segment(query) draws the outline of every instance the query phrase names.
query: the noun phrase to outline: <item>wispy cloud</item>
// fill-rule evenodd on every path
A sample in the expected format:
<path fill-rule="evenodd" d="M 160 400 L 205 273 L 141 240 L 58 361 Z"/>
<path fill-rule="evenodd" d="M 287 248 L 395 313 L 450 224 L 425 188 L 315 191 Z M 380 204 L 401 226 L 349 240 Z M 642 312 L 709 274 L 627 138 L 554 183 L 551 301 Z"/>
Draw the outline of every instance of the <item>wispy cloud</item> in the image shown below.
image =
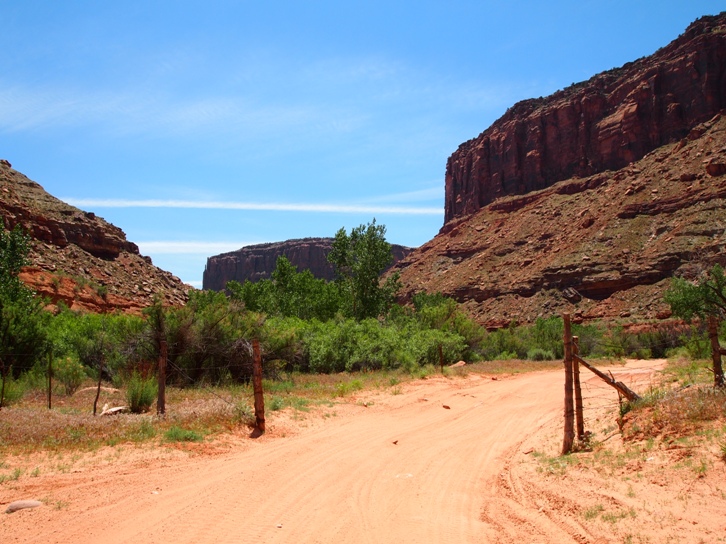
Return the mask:
<path fill-rule="evenodd" d="M 315 106 L 290 103 L 286 104 L 258 103 L 244 96 L 219 96 L 187 97 L 169 96 L 162 90 L 144 91 L 139 89 L 114 91 L 83 91 L 67 88 L 42 89 L 19 86 L 4 86 L 0 80 L 0 130 L 15 132 L 62 127 L 97 125 L 114 134 L 196 134 L 200 131 L 225 132 L 233 131 L 243 137 L 302 127 L 326 121 L 334 117 Z"/>
<path fill-rule="evenodd" d="M 233 202 L 211 201 L 168 200 L 156 199 L 141 200 L 119 199 L 88 199 L 67 197 L 61 199 L 74 206 L 85 208 L 164 208 L 238 210 L 309 212 L 316 213 L 356 213 L 422 215 L 443 215 L 442 207 L 409 207 L 399 206 L 344 204 L 277 203 Z"/>
<path fill-rule="evenodd" d="M 368 202 L 412 202 L 431 201 L 442 200 L 444 196 L 444 190 L 443 186 L 439 181 L 434 186 L 422 189 L 398 193 L 379 196 L 367 199 Z"/>

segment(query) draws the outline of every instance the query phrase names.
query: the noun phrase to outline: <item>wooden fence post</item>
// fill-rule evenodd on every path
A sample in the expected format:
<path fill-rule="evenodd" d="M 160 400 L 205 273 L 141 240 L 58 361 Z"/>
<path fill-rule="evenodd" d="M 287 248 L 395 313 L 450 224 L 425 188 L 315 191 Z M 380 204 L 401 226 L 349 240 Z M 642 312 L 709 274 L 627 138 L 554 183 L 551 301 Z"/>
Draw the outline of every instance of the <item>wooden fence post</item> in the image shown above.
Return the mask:
<path fill-rule="evenodd" d="M 259 340 L 254 338 L 252 342 L 253 348 L 253 380 L 254 398 L 255 416 L 256 422 L 255 429 L 262 433 L 265 433 L 264 399 L 264 395 L 262 385 L 262 366 Z"/>
<path fill-rule="evenodd" d="M 160 354 L 158 364 L 158 387 L 157 410 L 157 415 L 164 417 L 165 415 L 165 394 L 166 372 L 166 365 L 168 353 L 167 340 L 160 340 Z"/>
<path fill-rule="evenodd" d="M 93 405 L 93 415 L 96 416 L 97 414 L 97 406 L 100 395 L 102 381 L 103 355 L 99 359 L 98 376 L 97 389 Z"/>
<path fill-rule="evenodd" d="M 48 365 L 47 370 L 48 382 L 47 380 L 48 387 L 47 391 L 48 405 L 48 410 L 52 409 L 52 364 L 53 356 L 52 351 L 49 351 L 48 356 Z"/>
<path fill-rule="evenodd" d="M 574 413 L 573 390 L 573 367 L 572 344 L 570 314 L 563 314 L 564 328 L 564 355 L 565 377 L 564 435 L 561 454 L 565 455 L 571 452 L 574 440 Z"/>
<path fill-rule="evenodd" d="M 583 402 L 580 381 L 579 363 L 577 358 L 573 357 L 573 380 L 575 400 L 576 428 L 576 434 L 578 441 L 583 441 L 585 436 L 584 429 L 584 425 Z M 573 342 L 572 347 L 573 355 L 579 356 L 579 337 L 573 336 Z"/>
<path fill-rule="evenodd" d="M 712 348 L 712 355 L 714 378 L 714 387 L 724 387 L 724 374 L 721 356 L 721 349 L 718 338 L 718 323 L 716 317 L 711 314 L 708 318 L 708 328 L 711 346 Z"/>

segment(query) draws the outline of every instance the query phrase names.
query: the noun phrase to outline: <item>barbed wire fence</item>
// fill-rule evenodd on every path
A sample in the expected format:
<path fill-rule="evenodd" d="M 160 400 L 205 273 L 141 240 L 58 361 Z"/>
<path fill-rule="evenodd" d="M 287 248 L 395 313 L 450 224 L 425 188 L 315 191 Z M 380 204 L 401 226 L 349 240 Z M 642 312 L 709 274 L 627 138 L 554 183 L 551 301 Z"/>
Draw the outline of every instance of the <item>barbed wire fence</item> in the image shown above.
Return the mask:
<path fill-rule="evenodd" d="M 652 366 L 635 366 L 629 365 L 626 372 L 615 370 L 615 376 L 610 368 L 607 374 L 599 370 L 582 358 L 578 352 L 576 336 L 572 336 L 569 315 L 563 314 L 564 336 L 563 340 L 565 347 L 565 386 L 564 433 L 562 455 L 572 452 L 576 440 L 584 444 L 588 434 L 584 428 L 592 428 L 597 420 L 597 414 L 617 409 L 619 415 L 618 424 L 620 428 L 624 402 L 633 402 L 640 400 L 640 396 L 631 389 L 631 387 L 640 391 L 653 391 L 657 386 Z M 723 387 L 723 373 L 721 365 L 721 356 L 726 354 L 726 349 L 719 347 L 717 325 L 710 320 L 708 329 L 711 347 L 713 368 L 704 364 L 701 368 L 714 373 L 714 387 Z M 584 366 L 596 375 L 584 380 L 577 379 L 580 366 Z M 653 347 L 663 348 L 672 347 L 667 339 L 660 342 L 653 342 Z M 610 347 L 615 346 L 609 342 L 596 340 L 592 345 L 596 347 Z M 617 375 L 628 382 L 629 386 L 617 380 Z M 617 399 L 611 393 L 616 389 Z M 592 414 L 589 418 L 586 414 Z"/>

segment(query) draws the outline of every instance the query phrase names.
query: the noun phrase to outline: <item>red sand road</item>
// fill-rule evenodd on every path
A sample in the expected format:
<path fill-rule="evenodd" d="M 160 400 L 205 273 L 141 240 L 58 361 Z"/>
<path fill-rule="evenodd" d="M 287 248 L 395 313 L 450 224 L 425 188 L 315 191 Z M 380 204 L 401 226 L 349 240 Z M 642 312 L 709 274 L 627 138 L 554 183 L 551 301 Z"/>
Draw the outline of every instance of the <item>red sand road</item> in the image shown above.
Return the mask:
<path fill-rule="evenodd" d="M 19 499 L 37 498 L 47 503 L 39 508 L 0 516 L 0 542 L 7 543 L 334 543 L 604 542 L 587 529 L 582 516 L 541 507 L 548 493 L 512 474 L 511 466 L 532 460 L 529 450 L 542 444 L 544 434 L 560 433 L 563 401 L 563 372 L 550 371 L 496 379 L 478 375 L 450 379 L 435 377 L 404 386 L 402 394 L 371 393 L 372 406 L 352 405 L 330 408 L 339 412 L 334 417 L 317 419 L 287 436 L 274 430 L 275 419 L 268 419 L 274 431 L 258 441 L 241 440 L 238 446 L 217 455 L 164 455 L 162 447 L 140 462 L 120 459 L 113 465 L 92 464 L 65 474 L 51 474 L 21 479 L 13 486 L 0 486 L 0 505 Z M 618 380 L 628 374 L 620 370 Z"/>

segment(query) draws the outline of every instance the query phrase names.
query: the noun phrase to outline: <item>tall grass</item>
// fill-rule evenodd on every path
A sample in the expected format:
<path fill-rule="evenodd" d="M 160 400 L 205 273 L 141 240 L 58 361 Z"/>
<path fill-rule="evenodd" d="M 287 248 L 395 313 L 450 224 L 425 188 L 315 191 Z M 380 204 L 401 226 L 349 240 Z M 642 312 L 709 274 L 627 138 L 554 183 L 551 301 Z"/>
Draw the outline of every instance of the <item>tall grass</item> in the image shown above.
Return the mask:
<path fill-rule="evenodd" d="M 134 372 L 128 382 L 126 396 L 129 408 L 132 413 L 141 413 L 149 411 L 149 410 L 157 396 L 158 392 L 158 385 L 156 380 L 152 377 L 148 378 L 144 378 L 139 374 Z"/>

